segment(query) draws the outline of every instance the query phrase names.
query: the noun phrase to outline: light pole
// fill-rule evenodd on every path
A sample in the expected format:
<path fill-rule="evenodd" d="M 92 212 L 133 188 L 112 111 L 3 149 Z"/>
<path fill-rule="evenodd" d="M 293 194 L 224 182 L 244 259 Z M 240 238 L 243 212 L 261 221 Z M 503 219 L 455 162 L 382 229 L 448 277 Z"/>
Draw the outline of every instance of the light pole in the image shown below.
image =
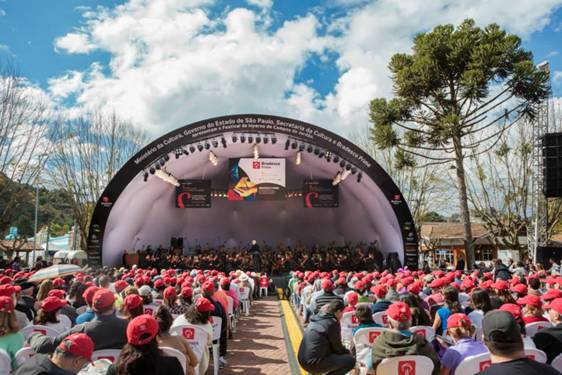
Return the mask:
<path fill-rule="evenodd" d="M 34 244 L 32 260 L 32 268 L 35 264 L 36 256 L 37 243 L 38 221 L 39 198 L 39 183 L 37 179 L 36 186 L 35 208 L 34 229 Z"/>

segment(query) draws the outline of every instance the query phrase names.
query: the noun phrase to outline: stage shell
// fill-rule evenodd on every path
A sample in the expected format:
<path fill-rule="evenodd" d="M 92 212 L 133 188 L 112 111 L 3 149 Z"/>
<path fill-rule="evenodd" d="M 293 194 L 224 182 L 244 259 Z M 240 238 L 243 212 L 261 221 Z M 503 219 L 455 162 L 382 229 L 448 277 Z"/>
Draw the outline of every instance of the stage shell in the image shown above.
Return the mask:
<path fill-rule="evenodd" d="M 121 264 L 124 249 L 131 251 L 150 247 L 169 246 L 171 237 L 183 237 L 185 248 L 225 246 L 229 248 L 247 246 L 252 239 L 270 244 L 305 245 L 354 242 L 374 243 L 384 253 L 397 252 L 400 260 L 413 270 L 418 266 L 418 241 L 410 210 L 401 193 L 391 178 L 376 161 L 354 144 L 326 129 L 293 119 L 267 115 L 243 114 L 213 118 L 193 123 L 175 130 L 155 140 L 140 151 L 123 166 L 106 187 L 94 210 L 88 237 L 88 260 L 93 266 Z M 148 172 L 153 165 L 166 158 L 165 169 L 178 179 L 210 179 L 213 191 L 226 191 L 228 183 L 228 162 L 230 158 L 253 157 L 253 145 L 257 136 L 269 142 L 258 144 L 260 157 L 286 158 L 287 190 L 294 191 L 301 189 L 305 179 L 330 179 L 349 164 L 355 173 L 339 184 L 339 208 L 304 208 L 302 197 L 297 194 L 284 200 L 276 201 L 237 202 L 229 201 L 224 196 L 212 197 L 212 208 L 177 208 L 175 202 L 175 187 Z M 295 163 L 297 149 L 293 149 L 293 143 L 305 145 L 300 166 Z M 215 167 L 209 161 L 210 150 L 218 157 L 218 163 Z M 189 155 L 174 156 L 178 150 L 185 150 Z M 210 148 L 199 151 L 196 146 L 210 144 Z M 252 144 L 247 143 L 250 136 L 255 139 Z M 246 137 L 246 143 L 240 141 L 241 136 Z M 306 152 L 310 145 L 313 152 Z M 291 145 L 286 149 L 287 139 Z M 145 182 L 145 172 L 149 175 Z"/>

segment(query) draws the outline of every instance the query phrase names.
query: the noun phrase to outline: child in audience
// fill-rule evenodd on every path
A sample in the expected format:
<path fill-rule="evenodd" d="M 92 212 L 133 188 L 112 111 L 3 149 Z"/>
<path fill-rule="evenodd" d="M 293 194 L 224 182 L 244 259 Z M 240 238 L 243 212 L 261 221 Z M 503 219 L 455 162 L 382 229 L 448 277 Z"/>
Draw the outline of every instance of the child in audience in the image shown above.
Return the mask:
<path fill-rule="evenodd" d="M 15 355 L 23 346 L 24 342 L 24 338 L 23 334 L 19 332 L 20 327 L 18 326 L 15 314 L 15 305 L 13 296 L 0 296 L 0 349 L 4 350 L 9 355 L 12 362 L 12 368 L 16 367 L 15 359 Z"/>
<path fill-rule="evenodd" d="M 62 323 L 58 318 L 58 315 L 61 308 L 68 303 L 64 300 L 54 296 L 44 298 L 41 303 L 41 307 L 38 312 L 34 320 L 34 324 L 47 326 L 54 329 L 59 333 L 63 332 L 70 328 Z"/>

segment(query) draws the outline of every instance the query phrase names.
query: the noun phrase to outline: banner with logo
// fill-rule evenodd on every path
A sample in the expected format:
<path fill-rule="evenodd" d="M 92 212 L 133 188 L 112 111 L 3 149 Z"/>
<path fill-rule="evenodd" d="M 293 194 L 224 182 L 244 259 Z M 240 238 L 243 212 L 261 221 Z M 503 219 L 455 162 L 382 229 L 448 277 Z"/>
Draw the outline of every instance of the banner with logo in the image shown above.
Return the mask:
<path fill-rule="evenodd" d="M 339 207 L 339 185 L 333 186 L 332 184 L 332 180 L 321 180 L 305 181 L 303 189 L 303 202 L 305 208 L 330 208 Z"/>
<path fill-rule="evenodd" d="M 260 159 L 246 158 L 229 159 L 229 186 L 227 196 L 230 201 L 280 200 L 285 199 L 286 179 L 286 169 L 285 159 L 281 158 L 264 158 Z"/>
<path fill-rule="evenodd" d="M 183 180 L 179 180 L 180 186 L 176 187 L 176 207 L 181 208 L 211 208 L 211 180 L 195 180 L 185 179 Z"/>

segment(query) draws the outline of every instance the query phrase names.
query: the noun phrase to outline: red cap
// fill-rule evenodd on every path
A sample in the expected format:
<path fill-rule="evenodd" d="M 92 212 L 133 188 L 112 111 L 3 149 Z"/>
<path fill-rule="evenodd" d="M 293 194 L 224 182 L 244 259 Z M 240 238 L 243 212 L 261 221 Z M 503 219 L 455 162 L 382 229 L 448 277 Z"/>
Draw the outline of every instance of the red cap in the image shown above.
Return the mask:
<path fill-rule="evenodd" d="M 497 282 L 492 283 L 491 286 L 493 288 L 499 290 L 507 290 L 509 289 L 509 285 L 507 281 L 500 279 L 499 279 L 495 281 Z"/>
<path fill-rule="evenodd" d="M 409 292 L 414 294 L 418 294 L 420 293 L 422 289 L 422 285 L 421 282 L 415 282 L 411 284 L 407 288 Z"/>
<path fill-rule="evenodd" d="M 470 328 L 472 324 L 472 323 L 468 316 L 462 313 L 455 313 L 450 316 L 447 320 L 447 328 Z"/>
<path fill-rule="evenodd" d="M 71 354 L 75 356 L 80 356 L 85 358 L 89 361 L 91 361 L 91 357 L 93 353 L 95 345 L 93 341 L 90 337 L 83 333 L 75 333 L 70 335 L 63 339 L 61 343 L 59 344 L 58 349 Z"/>
<path fill-rule="evenodd" d="M 122 280 L 118 280 L 114 283 L 114 287 L 117 293 L 119 293 L 125 289 L 128 285 L 128 284 L 126 281 Z"/>
<path fill-rule="evenodd" d="M 15 308 L 14 299 L 10 296 L 0 296 L 0 312 L 5 312 L 9 313 L 13 312 Z"/>
<path fill-rule="evenodd" d="M 164 280 L 160 279 L 158 279 L 154 281 L 154 288 L 157 289 L 162 288 L 164 285 Z"/>
<path fill-rule="evenodd" d="M 443 286 L 444 285 L 443 280 L 444 279 L 434 279 L 429 285 L 430 288 L 439 288 Z"/>
<path fill-rule="evenodd" d="M 1 278 L 0 276 L 0 284 L 3 285 L 7 284 L 11 284 L 12 280 L 10 277 L 6 276 L 2 276 Z"/>
<path fill-rule="evenodd" d="M 67 301 L 64 300 L 54 296 L 52 296 L 45 298 L 41 303 L 41 309 L 45 311 L 46 312 L 51 312 L 55 311 L 59 309 L 67 304 Z"/>
<path fill-rule="evenodd" d="M 363 281 L 359 280 L 355 282 L 354 287 L 355 290 L 361 290 L 365 288 L 365 283 Z"/>
<path fill-rule="evenodd" d="M 220 279 L 220 285 L 222 289 L 226 288 L 231 285 L 230 284 L 231 282 L 229 278 L 225 277 L 224 277 Z"/>
<path fill-rule="evenodd" d="M 522 317 L 521 316 L 521 307 L 515 304 L 507 303 L 509 304 L 503 304 L 499 309 L 499 310 L 506 311 L 512 314 L 516 321 L 521 321 Z"/>
<path fill-rule="evenodd" d="M 512 291 L 519 294 L 527 294 L 528 290 L 527 286 L 524 284 L 517 284 L 511 288 L 511 292 Z"/>
<path fill-rule="evenodd" d="M 215 310 L 215 309 L 214 305 L 206 298 L 202 297 L 198 299 L 197 300 L 195 304 L 196 308 L 199 312 L 211 312 Z"/>
<path fill-rule="evenodd" d="M 558 289 L 549 289 L 542 297 L 544 301 L 550 301 L 557 298 L 562 298 L 562 291 Z"/>
<path fill-rule="evenodd" d="M 177 296 L 177 292 L 176 288 L 169 286 L 171 287 L 168 287 L 164 290 L 163 297 L 166 299 L 176 298 Z"/>
<path fill-rule="evenodd" d="M 339 277 L 336 282 L 336 284 L 342 286 L 340 285 L 344 285 L 346 284 L 346 280 L 345 277 Z"/>
<path fill-rule="evenodd" d="M 115 295 L 110 291 L 106 289 L 100 288 L 94 295 L 92 301 L 92 308 L 96 311 L 103 310 L 107 308 L 112 306 L 115 301 Z"/>
<path fill-rule="evenodd" d="M 193 296 L 193 292 L 192 288 L 188 286 L 183 286 L 180 292 L 180 295 L 185 298 L 188 298 Z"/>
<path fill-rule="evenodd" d="M 134 318 L 134 319 L 130 321 L 127 327 L 127 335 L 128 343 L 139 346 L 147 344 L 155 338 L 158 332 L 159 328 L 158 322 L 152 316 L 147 314 L 143 314 Z"/>
<path fill-rule="evenodd" d="M 520 305 L 530 305 L 539 308 L 542 306 L 542 302 L 540 298 L 540 297 L 533 295 L 528 295 L 523 298 L 518 299 L 516 302 Z"/>
<path fill-rule="evenodd" d="M 99 290 L 99 288 L 94 286 L 89 286 L 84 292 L 82 296 L 91 307 L 92 303 L 92 302 L 94 294 Z"/>
<path fill-rule="evenodd" d="M 359 297 L 357 293 L 353 292 L 351 292 L 347 297 L 348 303 L 349 305 L 354 306 L 358 303 L 358 299 Z"/>
<path fill-rule="evenodd" d="M 545 309 L 552 309 L 559 313 L 560 314 L 562 314 L 562 298 L 556 298 L 549 303 L 544 306 Z"/>
<path fill-rule="evenodd" d="M 213 282 L 209 280 L 203 283 L 201 287 L 204 292 L 210 293 L 214 293 L 215 291 L 215 286 Z"/>
<path fill-rule="evenodd" d="M 330 291 L 333 290 L 333 282 L 329 279 L 323 279 L 321 283 L 321 288 L 324 290 Z"/>
<path fill-rule="evenodd" d="M 61 278 L 57 278 L 53 280 L 53 286 L 56 288 L 60 288 L 64 286 L 65 285 L 65 281 Z"/>
<path fill-rule="evenodd" d="M 396 302 L 391 304 L 388 308 L 386 312 L 388 317 L 389 318 L 395 321 L 402 322 L 406 322 L 411 320 L 411 314 L 410 307 L 406 303 L 402 302 Z"/>
<path fill-rule="evenodd" d="M 127 310 L 131 310 L 136 308 L 142 305 L 143 303 L 143 298 L 136 294 L 131 294 L 124 298 L 124 304 Z"/>
<path fill-rule="evenodd" d="M 60 299 L 64 299 L 66 294 L 63 290 L 59 289 L 53 289 L 48 292 L 48 297 L 56 297 Z"/>
<path fill-rule="evenodd" d="M 386 286 L 381 284 L 377 284 L 379 285 L 376 285 L 371 288 L 371 292 L 378 298 L 384 298 L 388 292 L 388 290 Z"/>
<path fill-rule="evenodd" d="M 16 292 L 15 288 L 11 285 L 7 284 L 4 284 L 0 285 L 0 296 L 6 296 L 10 297 L 14 295 Z"/>
<path fill-rule="evenodd" d="M 414 278 L 410 276 L 406 277 L 401 280 L 402 285 L 406 287 L 414 282 Z"/>

